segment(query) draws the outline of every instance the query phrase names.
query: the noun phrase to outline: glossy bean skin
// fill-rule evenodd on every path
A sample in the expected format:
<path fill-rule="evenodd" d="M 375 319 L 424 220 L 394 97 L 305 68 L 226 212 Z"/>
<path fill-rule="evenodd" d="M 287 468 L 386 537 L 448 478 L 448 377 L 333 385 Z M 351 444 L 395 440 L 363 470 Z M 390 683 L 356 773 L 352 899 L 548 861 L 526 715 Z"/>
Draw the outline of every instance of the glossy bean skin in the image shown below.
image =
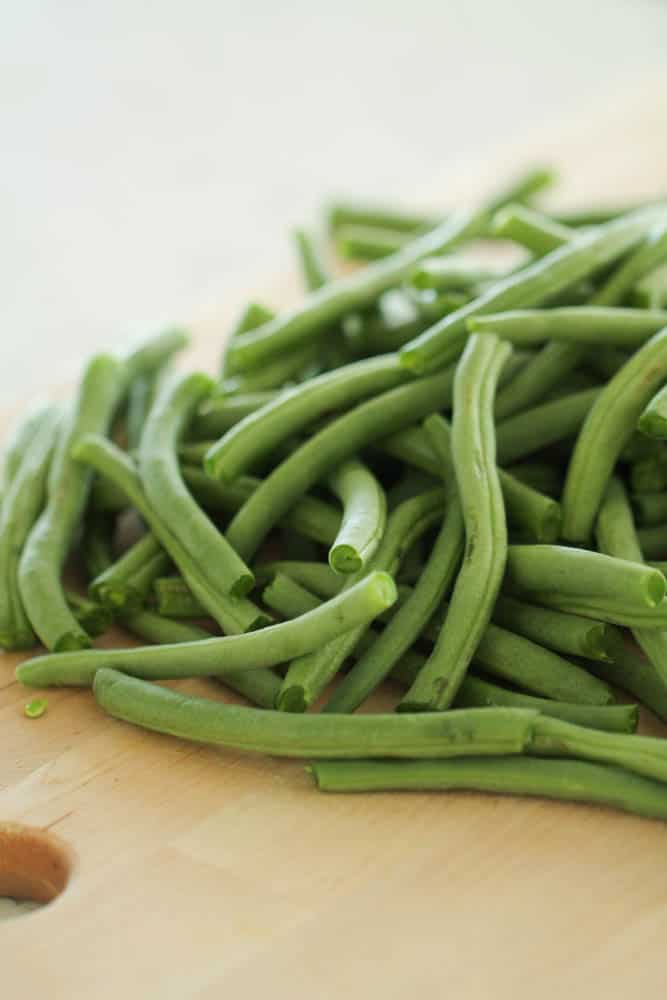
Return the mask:
<path fill-rule="evenodd" d="M 211 393 L 211 383 L 207 376 L 195 375 L 175 376 L 164 382 L 151 409 L 142 437 L 138 463 L 140 478 L 148 500 L 171 533 L 200 565 L 207 565 L 207 575 L 222 592 L 242 598 L 254 585 L 254 576 L 223 535 L 195 502 L 184 484 L 178 463 L 177 448 L 181 436 L 198 405 Z"/>
<path fill-rule="evenodd" d="M 446 371 L 430 378 L 417 380 L 380 394 L 331 422 L 322 430 L 316 433 L 271 472 L 233 519 L 227 530 L 227 538 L 243 559 L 250 559 L 270 530 L 299 497 L 343 460 L 384 435 L 388 430 L 397 429 L 447 405 L 453 382 L 453 372 Z"/>
<path fill-rule="evenodd" d="M 562 498 L 563 516 L 563 538 L 573 542 L 585 542 L 591 535 L 595 518 L 612 471 L 625 444 L 629 439 L 639 417 L 647 403 L 667 377 L 667 328 L 647 341 L 601 391 L 582 426 L 569 464 Z"/>
<path fill-rule="evenodd" d="M 468 790 L 501 794 L 534 796 L 559 800 L 599 804 L 646 817 L 667 820 L 667 806 L 662 783 L 613 767 L 580 761 L 509 757 L 492 759 L 470 758 L 453 761 L 424 760 L 420 761 L 329 761 L 314 762 L 310 769 L 318 788 L 325 792 L 414 791 L 445 791 Z"/>
<path fill-rule="evenodd" d="M 396 601 L 396 587 L 388 574 L 372 573 L 357 585 L 294 622 L 288 622 L 240 635 L 233 635 L 187 644 L 168 645 L 127 650 L 88 650 L 42 657 L 23 663 L 17 670 L 17 680 L 30 686 L 90 686 L 97 670 L 104 666 L 117 667 L 128 673 L 148 679 L 164 679 L 195 676 L 222 676 L 231 672 L 269 667 L 289 660 L 377 616 Z"/>
<path fill-rule="evenodd" d="M 452 432 L 452 454 L 457 487 L 465 524 L 466 546 L 462 567 L 455 583 L 448 614 L 433 652 L 416 680 L 402 700 L 400 710 L 442 710 L 451 705 L 488 622 L 503 578 L 507 553 L 507 532 L 505 511 L 497 469 L 493 407 L 498 375 L 510 352 L 509 346 L 492 335 L 475 335 L 470 341 L 456 370 Z"/>
<path fill-rule="evenodd" d="M 85 508 L 92 481 L 91 471 L 77 463 L 70 453 L 84 435 L 91 432 L 106 434 L 123 390 L 125 374 L 123 366 L 111 356 L 101 355 L 91 359 L 84 371 L 76 398 L 60 430 L 48 478 L 46 506 L 32 529 L 22 553 L 19 570 L 20 592 L 26 612 L 36 633 L 47 648 L 54 650 L 84 648 L 90 645 L 90 640 L 69 609 L 60 579 L 64 563 Z"/>
<path fill-rule="evenodd" d="M 333 718 L 323 715 L 290 716 L 283 713 L 261 711 L 179 694 L 167 688 L 146 683 L 113 670 L 103 669 L 95 676 L 94 691 L 98 704 L 117 718 L 176 736 L 235 749 L 292 757 L 348 758 L 353 757 L 456 757 L 471 753 L 486 754 L 520 753 L 530 737 L 530 727 L 537 714 L 529 710 L 506 709 L 482 710 L 458 710 L 450 713 L 410 716 L 382 715 Z"/>

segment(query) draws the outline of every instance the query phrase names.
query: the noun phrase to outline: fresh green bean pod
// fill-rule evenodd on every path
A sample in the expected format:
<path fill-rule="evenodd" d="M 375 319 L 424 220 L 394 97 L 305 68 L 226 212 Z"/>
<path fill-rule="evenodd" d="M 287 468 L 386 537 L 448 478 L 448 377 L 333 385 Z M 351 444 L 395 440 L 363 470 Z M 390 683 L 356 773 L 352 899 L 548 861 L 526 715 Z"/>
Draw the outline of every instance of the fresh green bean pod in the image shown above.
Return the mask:
<path fill-rule="evenodd" d="M 166 526 L 198 563 L 206 568 L 206 574 L 211 584 L 234 596 L 244 597 L 254 586 L 254 576 L 226 539 L 194 501 L 187 489 L 180 473 L 176 452 L 178 441 L 197 406 L 210 393 L 211 383 L 206 376 L 195 374 L 188 376 L 179 376 L 166 381 L 160 389 L 145 426 L 139 456 L 139 473 L 147 497 L 152 506 L 159 511 Z"/>
<path fill-rule="evenodd" d="M 275 390 L 264 390 L 250 393 L 225 394 L 208 399 L 200 408 L 188 427 L 187 435 L 188 441 L 215 440 L 245 417 L 276 398 L 279 393 Z"/>
<path fill-rule="evenodd" d="M 128 450 L 133 451 L 138 449 L 148 413 L 152 404 L 156 387 L 156 374 L 140 374 L 129 384 L 127 399 L 126 428 Z M 96 492 L 93 487 L 92 500 L 96 502 Z"/>
<path fill-rule="evenodd" d="M 400 350 L 400 359 L 410 370 L 420 373 L 442 367 L 458 357 L 464 347 L 467 336 L 467 321 L 474 316 L 517 308 L 536 307 L 555 297 L 578 282 L 594 275 L 626 254 L 649 231 L 653 216 L 649 212 L 623 218 L 591 233 L 584 233 L 535 262 L 496 283 L 471 302 L 435 325 Z"/>
<path fill-rule="evenodd" d="M 153 589 L 157 611 L 159 615 L 169 618 L 204 618 L 208 616 L 208 612 L 195 597 L 190 590 L 183 578 L 179 576 L 163 577 L 155 578 L 153 585 Z M 262 624 L 268 624 L 268 621 Z"/>
<path fill-rule="evenodd" d="M 586 344 L 593 347 L 610 345 L 632 350 L 639 348 L 652 336 L 667 325 L 667 310 L 634 309 L 606 306 L 585 305 L 573 307 L 559 307 L 547 309 L 515 310 L 474 317 L 466 323 L 470 332 L 494 332 L 518 346 L 532 346 L 552 340 Z"/>
<path fill-rule="evenodd" d="M 146 683 L 113 670 L 101 669 L 95 677 L 94 694 L 101 707 L 117 718 L 160 732 L 235 749 L 291 757 L 323 757 L 336 758 L 365 757 L 457 757 L 471 752 L 481 755 L 520 753 L 530 737 L 531 722 L 539 716 L 531 711 L 513 709 L 459 710 L 444 714 L 409 716 L 384 715 L 356 716 L 333 719 L 323 715 L 288 716 L 283 713 L 261 711 L 180 694 L 167 688 Z"/>
<path fill-rule="evenodd" d="M 40 410 L 40 420 L 30 418 L 30 429 L 26 436 L 20 463 L 16 452 L 15 468 L 10 469 L 10 474 L 0 510 L 0 647 L 7 649 L 27 649 L 36 643 L 35 635 L 25 610 L 19 587 L 19 567 L 22 551 L 44 504 L 49 471 L 54 445 L 59 428 L 59 415 L 55 408 Z"/>
<path fill-rule="evenodd" d="M 386 497 L 379 481 L 364 464 L 355 459 L 347 459 L 328 478 L 329 487 L 343 504 L 343 515 L 339 531 L 329 551 L 329 564 L 334 571 L 343 574 L 356 573 L 366 565 L 377 549 L 383 534 L 386 522 Z"/>
<path fill-rule="evenodd" d="M 221 358 L 220 367 L 220 376 L 223 381 L 234 375 L 234 369 L 229 357 L 229 346 L 236 336 L 259 327 L 273 318 L 275 314 L 272 310 L 260 303 L 250 301 L 240 312 L 226 339 Z"/>
<path fill-rule="evenodd" d="M 115 610 L 123 609 L 128 611 L 142 606 L 145 602 L 151 587 L 152 579 L 147 582 L 143 571 L 147 568 L 156 569 L 156 576 L 163 574 L 169 566 L 169 558 L 153 533 L 147 533 L 90 583 L 89 591 L 93 598 L 103 606 Z M 139 581 L 134 579 L 140 574 Z"/>
<path fill-rule="evenodd" d="M 629 635 L 616 629 L 610 639 L 611 661 L 596 661 L 587 663 L 587 668 L 608 683 L 628 692 L 662 720 L 667 722 L 667 685 L 654 666 L 632 640 Z"/>
<path fill-rule="evenodd" d="M 578 431 L 600 393 L 600 389 L 588 389 L 535 407 L 500 422 L 497 428 L 497 441 L 498 461 L 503 464 L 510 464 L 528 456 L 550 445 L 567 438 Z"/>
<path fill-rule="evenodd" d="M 638 281 L 667 260 L 667 222 L 663 213 L 662 220 L 655 225 L 647 234 L 637 251 L 624 261 L 612 275 L 607 284 L 606 289 L 608 300 L 615 302 L 621 302 L 632 292 Z"/>
<path fill-rule="evenodd" d="M 59 654 L 31 660 L 19 665 L 16 679 L 30 686 L 90 686 L 97 670 L 104 666 L 117 667 L 128 673 L 148 679 L 167 679 L 196 676 L 223 676 L 231 672 L 268 667 L 291 660 L 372 619 L 394 603 L 397 595 L 395 585 L 387 573 L 370 573 L 357 584 L 313 611 L 292 622 L 286 622 L 241 635 L 231 635 L 190 644 L 170 645 L 123 650 L 93 650 Z"/>
<path fill-rule="evenodd" d="M 48 648 L 58 650 L 83 648 L 90 645 L 90 640 L 70 611 L 61 582 L 62 569 L 86 505 L 92 480 L 91 472 L 74 461 L 71 452 L 83 435 L 90 432 L 107 433 L 123 388 L 124 370 L 122 365 L 111 356 L 99 355 L 89 362 L 82 377 L 77 396 L 66 420 L 60 431 L 49 473 L 46 506 L 30 533 L 22 553 L 19 570 L 19 581 L 22 600 L 33 629 Z"/>
<path fill-rule="evenodd" d="M 580 362 L 585 353 L 581 345 L 555 342 L 547 344 L 497 396 L 495 407 L 496 420 L 503 420 L 534 405 L 545 398 L 550 391 L 562 384 L 564 379 L 571 375 Z"/>
<path fill-rule="evenodd" d="M 653 394 L 667 377 L 667 328 L 651 338 L 611 380 L 601 392 L 589 413 L 579 434 L 568 469 L 563 494 L 563 537 L 574 542 L 585 542 L 591 534 L 595 517 L 614 466 L 643 409 Z"/>
<path fill-rule="evenodd" d="M 581 600 L 592 605 L 597 602 L 609 602 L 611 606 L 634 607 L 645 610 L 658 608 L 665 596 L 665 581 L 659 572 L 639 562 L 633 562 L 594 552 L 562 546 L 540 545 L 511 545 L 508 550 L 506 579 L 511 588 L 526 595 L 549 592 L 571 598 L 573 604 Z"/>
<path fill-rule="evenodd" d="M 191 643 L 211 638 L 211 633 L 189 623 L 184 623 L 164 618 L 159 614 L 144 609 L 123 617 L 123 624 L 134 635 L 150 643 L 163 644 Z M 240 694 L 253 704 L 264 709 L 273 709 L 280 686 L 280 677 L 268 668 L 230 674 L 219 680 L 228 688 Z"/>
<path fill-rule="evenodd" d="M 326 599 L 334 597 L 339 593 L 344 582 L 326 563 L 289 560 L 279 560 L 271 562 L 257 564 L 256 573 L 258 583 L 274 580 L 278 574 L 283 574 L 301 586 L 321 598 Z"/>
<path fill-rule="evenodd" d="M 123 489 L 127 497 L 179 569 L 193 592 L 225 632 L 233 634 L 254 627 L 261 613 L 249 599 L 222 593 L 218 587 L 212 586 L 204 571 L 206 567 L 196 561 L 169 529 L 148 500 L 131 459 L 109 442 L 95 435 L 88 435 L 79 442 L 73 452 L 77 460 L 91 466 L 98 473 L 110 479 Z"/>
<path fill-rule="evenodd" d="M 511 204 L 502 208 L 493 218 L 491 224 L 491 234 L 496 237 L 513 241 L 523 246 L 537 256 L 542 257 L 556 249 L 576 236 L 576 232 L 563 224 L 535 210 L 519 204 Z"/>
<path fill-rule="evenodd" d="M 181 328 L 171 328 L 154 335 L 140 339 L 123 354 L 124 372 L 126 387 L 139 377 L 153 374 L 163 367 L 178 353 L 187 347 L 190 341 L 189 333 Z"/>
<path fill-rule="evenodd" d="M 494 607 L 493 621 L 498 625 L 559 653 L 596 660 L 609 660 L 611 655 L 612 634 L 617 631 L 606 622 L 598 622 L 519 601 L 506 595 L 500 595 Z"/>
<path fill-rule="evenodd" d="M 617 733 L 635 733 L 638 722 L 638 708 L 637 704 L 607 705 L 601 706 L 572 704 L 526 695 L 516 691 L 505 689 L 468 673 L 462 684 L 455 705 L 464 708 L 501 706 L 533 709 L 544 715 L 565 721 L 575 725 Z"/>
<path fill-rule="evenodd" d="M 283 393 L 245 418 L 228 431 L 209 451 L 205 459 L 206 470 L 213 478 L 229 481 L 251 468 L 263 457 L 271 454 L 279 443 L 302 430 L 317 419 L 333 411 L 350 407 L 364 399 L 393 388 L 407 380 L 394 355 L 356 362 L 320 376 Z"/>
<path fill-rule="evenodd" d="M 316 761 L 309 768 L 319 789 L 326 792 L 413 791 L 474 791 L 545 798 L 602 805 L 650 818 L 667 820 L 667 807 L 663 784 L 620 769 L 581 761 L 509 757 L 505 758 L 467 758 L 449 761 L 430 760 L 408 761 Z"/>
<path fill-rule="evenodd" d="M 451 393 L 453 372 L 445 371 L 429 378 L 417 380 L 380 394 L 331 422 L 297 449 L 271 472 L 232 520 L 227 532 L 228 540 L 242 558 L 250 559 L 270 530 L 289 509 L 293 503 L 342 461 L 393 430 L 397 430 L 445 406 Z"/>
<path fill-rule="evenodd" d="M 4 444 L 2 459 L 2 493 L 6 495 L 19 468 L 28 447 L 40 429 L 51 422 L 53 415 L 53 408 L 51 404 L 42 402 L 37 402 L 30 407 L 10 428 L 7 439 Z"/>
<path fill-rule="evenodd" d="M 509 345 L 492 335 L 475 335 L 470 341 L 456 370 L 452 432 L 452 453 L 457 485 L 465 523 L 466 549 L 462 566 L 455 584 L 447 617 L 433 652 L 415 682 L 401 701 L 400 710 L 446 709 L 452 703 L 490 617 L 502 581 L 507 553 L 507 534 L 505 510 L 496 464 L 493 406 L 498 375 L 510 351 Z"/>
<path fill-rule="evenodd" d="M 266 362 L 257 368 L 226 380 L 221 385 L 223 391 L 246 394 L 279 389 L 301 381 L 314 367 L 318 367 L 318 360 L 322 345 L 318 342 L 305 344 L 292 351 L 287 352 Z M 233 352 L 233 341 L 229 350 Z"/>

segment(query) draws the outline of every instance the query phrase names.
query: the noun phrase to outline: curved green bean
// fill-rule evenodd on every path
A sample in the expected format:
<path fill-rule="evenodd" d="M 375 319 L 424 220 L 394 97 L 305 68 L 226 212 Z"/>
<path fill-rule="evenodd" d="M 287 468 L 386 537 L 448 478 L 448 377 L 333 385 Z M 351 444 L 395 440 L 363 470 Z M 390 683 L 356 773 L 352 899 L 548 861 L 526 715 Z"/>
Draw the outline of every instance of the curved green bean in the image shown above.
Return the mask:
<path fill-rule="evenodd" d="M 343 574 L 357 573 L 366 564 L 378 548 L 386 523 L 386 499 L 381 484 L 366 466 L 356 459 L 347 459 L 328 477 L 328 485 L 343 505 L 343 515 L 339 531 L 329 551 L 329 564 L 334 571 Z"/>
<path fill-rule="evenodd" d="M 211 382 L 207 376 L 195 374 L 188 376 L 177 376 L 166 381 L 159 391 L 144 428 L 139 455 L 139 473 L 148 501 L 160 514 L 167 528 L 198 563 L 207 567 L 207 575 L 213 584 L 225 592 L 241 598 L 254 587 L 254 576 L 226 539 L 193 500 L 184 483 L 179 469 L 176 448 L 180 437 L 197 406 L 211 391 Z"/>
<path fill-rule="evenodd" d="M 593 346 L 615 346 L 634 350 L 641 346 L 652 336 L 667 325 L 667 311 L 659 310 L 637 309 L 595 305 L 527 310 L 514 310 L 471 318 L 466 325 L 471 332 L 493 332 L 516 345 L 529 347 L 551 340 L 564 341 Z"/>
<path fill-rule="evenodd" d="M 445 371 L 429 378 L 417 380 L 380 394 L 333 421 L 303 444 L 271 472 L 232 520 L 227 532 L 227 538 L 242 558 L 251 558 L 272 527 L 309 488 L 349 456 L 386 434 L 442 408 L 447 404 L 453 381 L 453 372 Z"/>
<path fill-rule="evenodd" d="M 455 584 L 448 613 L 432 654 L 398 707 L 403 711 L 447 708 L 452 702 L 488 623 L 503 576 L 507 551 L 507 530 L 504 504 L 496 465 L 493 405 L 498 375 L 512 348 L 492 335 L 473 335 L 456 370 L 452 432 L 452 455 L 465 526 L 466 548 L 462 566 Z"/>
<path fill-rule="evenodd" d="M 383 715 L 355 716 L 333 719 L 324 715 L 292 716 L 226 704 L 183 694 L 127 676 L 114 670 L 102 669 L 95 676 L 94 694 L 101 707 L 115 717 L 159 732 L 236 749 L 282 756 L 343 758 L 356 757 L 454 757 L 472 753 L 486 755 L 520 753 L 530 738 L 531 724 L 538 714 L 528 710 L 508 709 L 481 710 L 470 709 L 441 714 L 410 716 Z"/>
<path fill-rule="evenodd" d="M 286 391 L 236 424 L 209 450 L 205 460 L 205 468 L 213 478 L 230 481 L 253 466 L 263 456 L 271 454 L 276 445 L 327 413 L 352 406 L 365 398 L 393 388 L 407 380 L 393 354 L 350 364 L 310 380 L 302 385 Z"/>
<path fill-rule="evenodd" d="M 99 355 L 89 362 L 83 374 L 76 399 L 59 433 L 49 473 L 46 506 L 30 533 L 22 553 L 19 569 L 19 582 L 22 600 L 33 629 L 48 648 L 56 650 L 77 649 L 90 645 L 90 640 L 69 609 L 60 579 L 64 563 L 85 508 L 92 480 L 91 471 L 75 462 L 70 453 L 84 434 L 91 432 L 107 433 L 123 388 L 124 368 L 117 360 L 109 356 Z"/>
<path fill-rule="evenodd" d="M 603 805 L 645 817 L 667 820 L 667 804 L 662 783 L 617 768 L 580 761 L 509 757 L 505 758 L 471 758 L 449 761 L 431 760 L 409 761 L 315 761 L 309 769 L 319 789 L 326 792 L 413 791 L 459 791 L 464 790 L 546 798 Z"/>
<path fill-rule="evenodd" d="M 667 329 L 653 336 L 604 387 L 587 416 L 576 443 L 568 469 L 562 498 L 563 514 L 563 537 L 571 542 L 586 541 L 591 534 L 595 517 L 614 466 L 625 444 L 629 439 L 639 416 L 652 395 L 667 377 Z"/>
<path fill-rule="evenodd" d="M 376 572 L 368 575 L 361 581 L 307 615 L 263 629 L 239 635 L 231 635 L 195 643 L 123 650 L 89 650 L 85 652 L 56 654 L 27 661 L 17 668 L 17 680 L 30 686 L 68 685 L 87 686 L 91 684 L 96 671 L 104 666 L 116 667 L 128 673 L 150 679 L 165 679 L 196 676 L 223 676 L 231 672 L 268 667 L 291 660 L 372 619 L 394 603 L 397 595 L 394 581 L 385 573 Z"/>

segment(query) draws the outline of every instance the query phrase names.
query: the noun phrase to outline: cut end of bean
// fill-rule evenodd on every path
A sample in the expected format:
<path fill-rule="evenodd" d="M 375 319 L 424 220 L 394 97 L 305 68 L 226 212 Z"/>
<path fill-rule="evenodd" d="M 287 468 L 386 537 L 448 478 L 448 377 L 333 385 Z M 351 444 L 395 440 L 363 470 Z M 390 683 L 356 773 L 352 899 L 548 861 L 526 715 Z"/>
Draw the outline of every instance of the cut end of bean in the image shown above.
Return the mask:
<path fill-rule="evenodd" d="M 331 549 L 329 555 L 329 564 L 334 571 L 340 574 L 346 575 L 354 573 L 360 570 L 363 564 L 362 560 L 358 553 L 352 546 L 346 545 L 338 545 Z"/>
<path fill-rule="evenodd" d="M 231 589 L 231 594 L 236 597 L 242 598 L 248 595 L 253 589 L 255 585 L 255 579 L 252 573 L 244 573 L 237 578 Z"/>
<path fill-rule="evenodd" d="M 660 440 L 667 439 L 667 420 L 659 414 L 654 412 L 646 411 L 640 416 L 637 426 L 640 431 L 648 437 Z"/>
<path fill-rule="evenodd" d="M 646 574 L 646 598 L 647 602 L 650 607 L 656 607 L 660 605 L 665 597 L 667 586 L 667 581 L 665 577 L 659 570 L 649 569 Z"/>
<path fill-rule="evenodd" d="M 613 647 L 613 643 L 610 632 L 614 627 L 603 623 L 598 623 L 591 626 L 585 637 L 583 653 L 586 658 L 607 662 L 612 662 L 613 658 L 612 651 Z"/>

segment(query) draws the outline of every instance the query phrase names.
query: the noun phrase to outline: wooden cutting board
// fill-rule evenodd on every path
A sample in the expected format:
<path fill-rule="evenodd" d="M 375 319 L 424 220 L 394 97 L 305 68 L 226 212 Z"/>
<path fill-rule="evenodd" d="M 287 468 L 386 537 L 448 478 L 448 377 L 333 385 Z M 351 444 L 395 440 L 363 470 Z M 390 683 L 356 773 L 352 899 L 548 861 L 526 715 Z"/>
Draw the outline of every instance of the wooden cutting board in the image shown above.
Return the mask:
<path fill-rule="evenodd" d="M 4 998 L 214 1000 L 221 998 L 388 998 L 418 995 L 481 998 L 658 996 L 667 979 L 663 960 L 667 915 L 667 826 L 597 808 L 466 794 L 325 796 L 316 792 L 301 765 L 213 750 L 141 731 L 103 716 L 88 691 L 49 691 L 49 714 L 35 722 L 22 716 L 26 694 L 13 679 L 16 657 L 0 656 L 0 819 L 51 830 L 76 857 L 70 883 L 58 900 L 35 914 L 0 925 L 0 991 Z M 667 189 L 667 88 L 665 79 L 649 81 L 633 98 L 597 108 L 574 129 L 550 126 L 513 154 L 490 155 L 484 169 L 457 180 L 443 172 L 434 185 L 433 202 L 445 204 L 509 168 L 543 157 L 563 167 L 567 202 L 613 200 Z M 226 317 L 208 317 L 201 325 L 200 360 L 213 360 Z M 26 854 L 29 866 L 47 865 L 36 842 Z M 212 694 L 212 686 L 199 681 L 180 686 Z M 647 716 L 643 731 L 667 733 Z M 0 860 L 11 848 L 0 839 Z"/>

